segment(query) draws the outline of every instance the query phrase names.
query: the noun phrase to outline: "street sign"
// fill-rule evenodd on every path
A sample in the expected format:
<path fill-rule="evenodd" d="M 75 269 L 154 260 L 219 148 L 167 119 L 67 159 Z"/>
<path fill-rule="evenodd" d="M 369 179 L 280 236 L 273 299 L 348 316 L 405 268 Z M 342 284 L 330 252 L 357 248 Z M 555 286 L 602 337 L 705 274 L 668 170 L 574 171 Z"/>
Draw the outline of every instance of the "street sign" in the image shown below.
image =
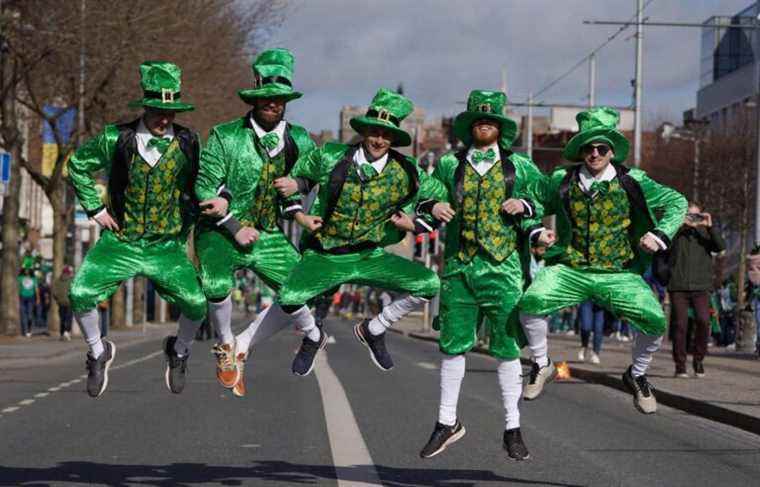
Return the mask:
<path fill-rule="evenodd" d="M 3 184 L 7 184 L 10 180 L 10 170 L 11 158 L 10 154 L 6 153 L 0 153 L 0 180 Z"/>

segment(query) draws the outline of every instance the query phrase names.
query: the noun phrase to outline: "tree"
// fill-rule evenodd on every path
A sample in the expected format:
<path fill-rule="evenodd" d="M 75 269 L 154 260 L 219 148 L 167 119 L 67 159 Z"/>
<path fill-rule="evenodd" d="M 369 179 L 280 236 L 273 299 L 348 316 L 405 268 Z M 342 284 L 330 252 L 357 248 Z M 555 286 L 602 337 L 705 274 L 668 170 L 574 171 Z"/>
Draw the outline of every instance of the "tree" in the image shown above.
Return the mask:
<path fill-rule="evenodd" d="M 59 275 L 65 263 L 65 246 L 67 229 L 74 207 L 66 198 L 65 162 L 79 142 L 101 130 L 105 123 L 127 120 L 126 101 L 140 98 L 138 65 L 146 59 L 168 59 L 184 69 L 183 97 L 196 103 L 197 111 L 189 116 L 191 124 L 206 131 L 213 123 L 241 112 L 241 106 L 229 88 L 249 86 L 250 73 L 245 59 L 281 21 L 285 6 L 284 1 L 253 1 L 244 6 L 233 0 L 166 0 L 158 4 L 152 0 L 137 0 L 130 2 L 107 2 L 103 0 L 86 0 L 62 2 L 50 0 L 16 0 L 3 3 L 15 15 L 4 27 L 8 62 L 14 66 L 13 78 L 19 86 L 13 98 L 33 115 L 50 126 L 58 149 L 56 158 L 51 167 L 45 169 L 34 156 L 17 159 L 44 192 L 53 210 L 53 273 Z M 58 121 L 72 110 L 81 110 L 84 115 L 71 135 Z M 59 327 L 55 307 L 50 313 L 49 330 L 55 333 Z"/>

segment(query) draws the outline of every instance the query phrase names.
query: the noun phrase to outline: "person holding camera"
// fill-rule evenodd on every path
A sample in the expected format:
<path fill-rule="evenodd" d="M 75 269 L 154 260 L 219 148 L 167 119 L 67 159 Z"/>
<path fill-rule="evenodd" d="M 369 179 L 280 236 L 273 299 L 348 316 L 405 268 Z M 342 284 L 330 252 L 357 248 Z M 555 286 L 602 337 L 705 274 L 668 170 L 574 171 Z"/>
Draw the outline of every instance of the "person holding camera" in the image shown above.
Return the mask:
<path fill-rule="evenodd" d="M 696 377 L 705 376 L 703 362 L 707 347 L 707 341 L 710 333 L 709 296 L 712 289 L 713 275 L 712 254 L 725 250 L 725 242 L 714 226 L 711 215 L 703 211 L 697 203 L 690 201 L 684 223 L 677 233 L 673 240 L 669 262 L 671 271 L 668 287 L 670 294 L 672 308 L 673 344 L 673 357 L 675 365 L 675 378 L 689 378 L 686 370 L 687 348 L 686 340 L 688 324 L 688 311 L 690 307 L 694 309 L 694 342 L 693 367 Z"/>

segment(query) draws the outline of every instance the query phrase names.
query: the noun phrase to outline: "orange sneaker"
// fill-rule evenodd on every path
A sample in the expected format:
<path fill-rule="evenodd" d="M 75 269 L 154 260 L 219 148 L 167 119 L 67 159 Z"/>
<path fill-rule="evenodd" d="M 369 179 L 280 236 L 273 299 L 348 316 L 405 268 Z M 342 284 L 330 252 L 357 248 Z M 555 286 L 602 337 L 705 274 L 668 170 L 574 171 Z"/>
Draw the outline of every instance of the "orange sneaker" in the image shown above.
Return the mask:
<path fill-rule="evenodd" d="M 219 382 L 224 388 L 233 388 L 238 381 L 240 376 L 240 372 L 235 362 L 234 345 L 228 344 L 217 344 L 213 347 L 212 352 L 216 357 L 217 364 L 216 367 L 216 375 Z"/>
<path fill-rule="evenodd" d="M 242 353 L 238 353 L 236 358 L 237 368 L 239 372 L 239 377 L 237 381 L 232 389 L 233 395 L 237 397 L 244 397 L 246 394 L 246 389 L 244 377 L 244 370 L 246 358 L 246 354 Z"/>

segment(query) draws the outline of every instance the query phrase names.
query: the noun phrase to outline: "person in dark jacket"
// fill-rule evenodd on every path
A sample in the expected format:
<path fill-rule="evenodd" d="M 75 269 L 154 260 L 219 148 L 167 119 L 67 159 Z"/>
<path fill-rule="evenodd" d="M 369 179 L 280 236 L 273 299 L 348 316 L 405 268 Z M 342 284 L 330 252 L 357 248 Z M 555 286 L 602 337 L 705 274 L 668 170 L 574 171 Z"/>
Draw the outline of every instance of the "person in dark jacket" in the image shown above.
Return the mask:
<path fill-rule="evenodd" d="M 709 294 L 713 287 L 713 269 L 712 254 L 725 250 L 725 243 L 713 224 L 711 214 L 702 211 L 701 207 L 695 202 L 690 202 L 683 225 L 679 230 L 673 240 L 670 260 L 671 276 L 668 285 L 673 313 L 673 357 L 675 365 L 675 377 L 688 378 L 686 367 L 687 352 L 686 347 L 686 338 L 689 307 L 694 309 L 695 334 L 693 361 L 694 374 L 699 378 L 705 375 L 703 363 L 710 331 Z"/>

